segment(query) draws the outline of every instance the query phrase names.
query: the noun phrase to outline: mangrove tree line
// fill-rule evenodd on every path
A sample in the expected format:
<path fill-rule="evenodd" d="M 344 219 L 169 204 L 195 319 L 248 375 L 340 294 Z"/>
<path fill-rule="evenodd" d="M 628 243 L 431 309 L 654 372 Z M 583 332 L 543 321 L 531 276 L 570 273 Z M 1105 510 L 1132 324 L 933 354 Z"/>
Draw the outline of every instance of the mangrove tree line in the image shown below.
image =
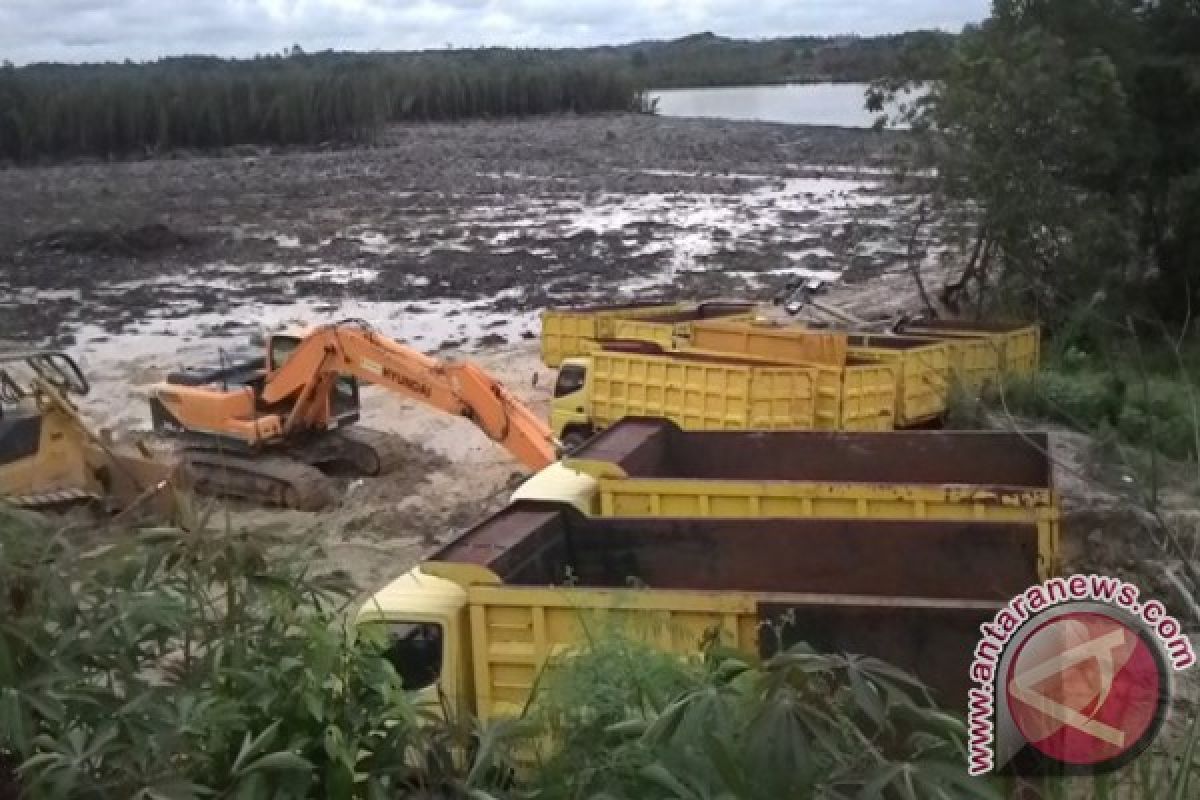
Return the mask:
<path fill-rule="evenodd" d="M 387 122 L 452 120 L 470 117 L 637 110 L 643 99 L 623 61 L 611 57 L 562 58 L 532 51 L 493 50 L 457 51 L 405 56 L 301 53 L 298 48 L 288 54 L 237 61 L 206 57 L 173 58 L 146 64 L 65 65 L 53 64 L 0 68 L 0 159 L 23 163 L 41 159 L 138 155 L 178 148 L 208 149 L 240 144 L 293 145 L 370 139 Z"/>

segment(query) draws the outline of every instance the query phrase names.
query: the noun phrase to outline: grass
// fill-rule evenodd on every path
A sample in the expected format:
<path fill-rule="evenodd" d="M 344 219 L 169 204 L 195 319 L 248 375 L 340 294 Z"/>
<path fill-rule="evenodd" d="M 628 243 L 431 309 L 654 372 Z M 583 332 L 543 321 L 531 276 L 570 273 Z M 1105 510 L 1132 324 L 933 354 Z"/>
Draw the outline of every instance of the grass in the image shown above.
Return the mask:
<path fill-rule="evenodd" d="M 1181 352 L 1165 345 L 1150 348 L 1127 342 L 1089 351 L 1077 347 L 1049 348 L 1040 372 L 1030 379 L 1009 379 L 1002 388 L 993 387 L 980 398 L 963 391 L 953 391 L 949 403 L 948 425 L 960 428 L 980 427 L 987 412 L 1060 424 L 1081 432 L 1092 434 L 1111 456 L 1147 467 L 1154 457 L 1176 462 L 1195 462 L 1200 452 L 1200 344 Z"/>

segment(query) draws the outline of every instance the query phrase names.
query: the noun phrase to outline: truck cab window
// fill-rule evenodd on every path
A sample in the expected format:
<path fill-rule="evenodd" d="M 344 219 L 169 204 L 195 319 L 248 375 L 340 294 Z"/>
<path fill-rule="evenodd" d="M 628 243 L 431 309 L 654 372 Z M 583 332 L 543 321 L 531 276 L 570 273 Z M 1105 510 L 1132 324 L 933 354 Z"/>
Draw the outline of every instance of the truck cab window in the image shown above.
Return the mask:
<path fill-rule="evenodd" d="M 583 388 L 586 380 L 586 368 L 581 365 L 567 365 L 560 368 L 554 392 L 556 398 L 572 394 Z"/>
<path fill-rule="evenodd" d="M 393 666 L 400 678 L 404 689 L 411 691 L 419 691 L 435 684 L 440 676 L 443 663 L 443 631 L 441 626 L 434 622 L 389 623 L 387 634 L 387 645 L 383 654 Z"/>

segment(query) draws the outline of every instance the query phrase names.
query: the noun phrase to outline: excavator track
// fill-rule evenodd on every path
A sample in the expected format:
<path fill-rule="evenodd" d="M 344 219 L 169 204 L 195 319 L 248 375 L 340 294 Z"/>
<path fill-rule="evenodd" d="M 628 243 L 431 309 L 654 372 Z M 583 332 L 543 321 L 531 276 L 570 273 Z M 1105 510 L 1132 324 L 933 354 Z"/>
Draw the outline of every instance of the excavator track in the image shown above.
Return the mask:
<path fill-rule="evenodd" d="M 183 481 L 200 493 L 241 499 L 260 504 L 305 511 L 322 510 L 333 502 L 334 494 L 330 479 L 317 468 L 291 458 L 280 456 L 247 456 L 204 449 L 189 449 L 184 451 L 181 472 Z"/>
<path fill-rule="evenodd" d="M 96 493 L 74 488 L 65 489 L 27 495 L 0 497 L 0 501 L 8 505 L 29 510 L 55 512 L 64 512 L 77 507 L 100 503 L 102 498 Z"/>
<path fill-rule="evenodd" d="M 291 445 L 285 451 L 290 458 L 311 465 L 332 470 L 337 473 L 371 477 L 387 474 L 398 468 L 405 459 L 404 444 L 395 436 L 371 429 L 355 426 L 323 433 L 305 442 Z"/>
<path fill-rule="evenodd" d="M 335 441 L 344 454 L 344 461 L 352 465 L 359 474 L 367 476 L 376 476 L 389 474 L 400 467 L 407 456 L 406 443 L 394 435 L 369 428 L 355 426 L 329 433 L 327 438 Z"/>

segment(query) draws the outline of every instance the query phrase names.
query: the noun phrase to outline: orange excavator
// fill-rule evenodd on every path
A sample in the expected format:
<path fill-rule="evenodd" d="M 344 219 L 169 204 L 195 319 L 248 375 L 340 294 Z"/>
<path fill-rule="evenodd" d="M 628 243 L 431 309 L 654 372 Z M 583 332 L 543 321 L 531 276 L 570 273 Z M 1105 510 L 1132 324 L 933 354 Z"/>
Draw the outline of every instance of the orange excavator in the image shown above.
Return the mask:
<path fill-rule="evenodd" d="M 182 474 L 198 491 L 304 510 L 319 510 L 332 500 L 332 483 L 321 468 L 334 468 L 360 475 L 383 475 L 399 465 L 393 438 L 358 426 L 360 380 L 470 420 L 530 470 L 538 470 L 557 459 L 556 443 L 549 427 L 496 380 L 471 362 L 444 363 L 380 334 L 362 321 L 346 321 L 314 328 L 276 333 L 268 338 L 265 357 L 207 370 L 188 370 L 168 376 L 167 382 L 154 387 L 150 403 L 155 431 L 184 439 Z"/>

